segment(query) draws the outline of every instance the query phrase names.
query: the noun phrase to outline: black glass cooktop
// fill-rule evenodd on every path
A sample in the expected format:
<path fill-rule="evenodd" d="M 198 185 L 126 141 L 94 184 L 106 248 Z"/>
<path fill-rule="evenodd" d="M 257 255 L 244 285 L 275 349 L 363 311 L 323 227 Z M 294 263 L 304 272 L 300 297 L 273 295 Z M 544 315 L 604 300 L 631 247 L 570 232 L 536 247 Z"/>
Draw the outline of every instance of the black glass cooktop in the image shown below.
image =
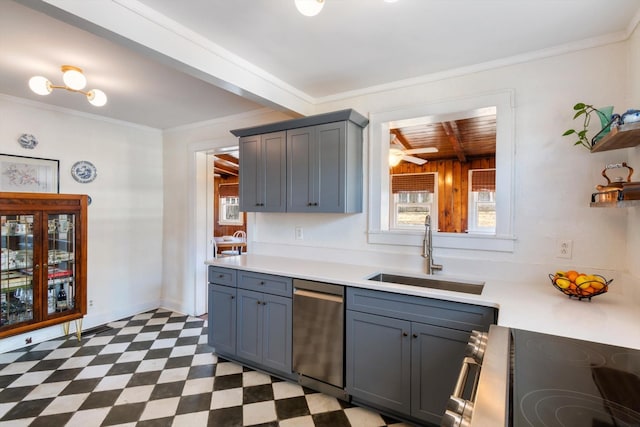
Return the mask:
<path fill-rule="evenodd" d="M 512 330 L 513 345 L 512 354 L 512 427 L 613 427 L 640 426 L 640 351 L 636 350 L 520 330 Z"/>

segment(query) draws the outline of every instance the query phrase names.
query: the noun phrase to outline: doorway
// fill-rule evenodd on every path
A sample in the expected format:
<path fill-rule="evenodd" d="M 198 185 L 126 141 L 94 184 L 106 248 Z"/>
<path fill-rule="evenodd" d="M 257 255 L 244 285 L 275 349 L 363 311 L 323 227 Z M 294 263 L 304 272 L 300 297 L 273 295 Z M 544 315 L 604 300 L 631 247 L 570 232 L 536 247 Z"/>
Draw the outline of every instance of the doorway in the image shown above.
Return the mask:
<path fill-rule="evenodd" d="M 193 223 L 189 247 L 195 250 L 190 258 L 194 260 L 193 271 L 193 314 L 198 317 L 207 313 L 208 302 L 207 281 L 207 267 L 205 263 L 208 259 L 214 258 L 215 244 L 214 237 L 215 209 L 215 161 L 214 156 L 230 151 L 237 151 L 237 141 L 229 141 L 229 137 L 222 140 L 203 142 L 190 144 L 189 150 L 192 154 L 193 167 L 189 169 L 193 174 L 190 179 L 193 184 L 189 189 Z M 246 227 L 246 217 L 243 225 Z"/>

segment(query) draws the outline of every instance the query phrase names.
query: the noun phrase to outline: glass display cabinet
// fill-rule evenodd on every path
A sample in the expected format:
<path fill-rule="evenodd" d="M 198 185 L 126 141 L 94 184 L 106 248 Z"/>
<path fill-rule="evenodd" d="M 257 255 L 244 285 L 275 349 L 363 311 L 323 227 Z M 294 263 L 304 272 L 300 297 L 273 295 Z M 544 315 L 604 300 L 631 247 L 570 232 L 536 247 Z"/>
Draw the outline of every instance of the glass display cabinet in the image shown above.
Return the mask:
<path fill-rule="evenodd" d="M 64 330 L 68 335 L 70 321 L 76 321 L 76 334 L 80 338 L 82 317 L 86 314 L 86 264 L 87 196 L 37 193 L 12 193 L 0 192 L 0 338 L 62 323 Z"/>

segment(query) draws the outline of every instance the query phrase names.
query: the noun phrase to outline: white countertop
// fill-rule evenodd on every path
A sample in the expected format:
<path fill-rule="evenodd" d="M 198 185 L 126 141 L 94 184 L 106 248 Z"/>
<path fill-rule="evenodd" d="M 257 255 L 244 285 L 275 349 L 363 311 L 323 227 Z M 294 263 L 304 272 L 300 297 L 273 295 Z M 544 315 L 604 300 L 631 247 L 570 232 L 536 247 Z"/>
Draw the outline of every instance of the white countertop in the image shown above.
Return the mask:
<path fill-rule="evenodd" d="M 608 293 L 594 297 L 592 301 L 571 299 L 553 287 L 548 277 L 524 277 L 513 281 L 487 279 L 481 295 L 476 295 L 365 280 L 378 272 L 405 274 L 409 276 L 427 277 L 419 272 L 367 266 L 250 254 L 208 260 L 207 264 L 310 280 L 321 281 L 357 287 L 489 306 L 499 308 L 498 325 L 522 329 L 619 346 L 640 349 L 640 306 L 635 289 L 640 283 L 629 283 L 634 279 L 627 277 L 616 278 Z M 436 273 L 435 278 L 445 279 L 486 280 L 482 277 L 472 278 Z"/>

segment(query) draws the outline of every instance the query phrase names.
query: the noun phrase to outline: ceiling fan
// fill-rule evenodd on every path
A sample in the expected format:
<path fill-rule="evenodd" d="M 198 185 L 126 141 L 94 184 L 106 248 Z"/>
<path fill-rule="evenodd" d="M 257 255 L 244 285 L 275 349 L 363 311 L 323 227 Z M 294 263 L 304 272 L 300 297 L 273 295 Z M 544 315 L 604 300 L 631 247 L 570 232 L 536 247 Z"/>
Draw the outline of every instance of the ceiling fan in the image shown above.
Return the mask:
<path fill-rule="evenodd" d="M 408 149 L 398 142 L 397 136 L 391 133 L 391 144 L 389 150 L 389 163 L 392 167 L 398 165 L 401 161 L 405 161 L 420 165 L 427 163 L 427 160 L 414 156 L 414 154 L 422 154 L 439 152 L 436 147 L 428 147 L 412 149 Z"/>

